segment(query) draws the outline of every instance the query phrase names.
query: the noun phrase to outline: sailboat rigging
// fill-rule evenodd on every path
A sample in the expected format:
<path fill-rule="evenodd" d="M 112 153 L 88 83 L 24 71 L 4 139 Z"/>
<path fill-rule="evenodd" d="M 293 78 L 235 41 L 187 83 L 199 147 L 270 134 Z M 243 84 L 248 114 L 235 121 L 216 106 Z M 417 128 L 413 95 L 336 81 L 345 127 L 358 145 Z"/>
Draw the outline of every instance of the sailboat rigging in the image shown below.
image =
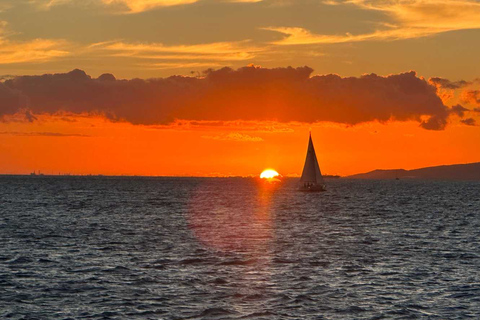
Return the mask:
<path fill-rule="evenodd" d="M 315 151 L 312 140 L 311 133 L 310 133 L 308 146 L 306 158 L 303 170 L 302 175 L 299 182 L 299 191 L 313 192 L 326 191 L 324 180 L 321 173 L 317 159 Z"/>

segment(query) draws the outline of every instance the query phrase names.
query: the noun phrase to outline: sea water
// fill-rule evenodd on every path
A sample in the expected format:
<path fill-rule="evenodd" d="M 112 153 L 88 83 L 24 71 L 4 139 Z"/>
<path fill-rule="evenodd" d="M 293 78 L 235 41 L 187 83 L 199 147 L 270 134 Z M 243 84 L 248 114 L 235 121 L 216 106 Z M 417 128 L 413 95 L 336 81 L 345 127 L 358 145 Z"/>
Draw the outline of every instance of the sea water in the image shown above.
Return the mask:
<path fill-rule="evenodd" d="M 305 193 L 296 191 L 296 179 L 287 179 L 280 185 L 273 186 L 244 178 L 185 178 L 2 176 L 0 180 L 0 318 L 5 319 L 390 319 L 459 319 L 480 317 L 480 182 L 328 180 L 327 192 Z"/>

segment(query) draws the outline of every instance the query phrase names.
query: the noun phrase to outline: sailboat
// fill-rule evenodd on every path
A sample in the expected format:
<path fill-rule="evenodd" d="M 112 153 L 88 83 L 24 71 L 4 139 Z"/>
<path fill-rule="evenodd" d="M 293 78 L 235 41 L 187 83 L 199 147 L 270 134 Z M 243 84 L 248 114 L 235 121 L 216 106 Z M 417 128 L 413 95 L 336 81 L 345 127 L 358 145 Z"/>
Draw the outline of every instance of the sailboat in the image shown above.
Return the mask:
<path fill-rule="evenodd" d="M 311 133 L 310 133 L 308 146 L 306 158 L 303 170 L 302 175 L 299 182 L 299 191 L 312 192 L 326 191 L 324 180 L 321 173 L 315 152 L 312 140 Z"/>

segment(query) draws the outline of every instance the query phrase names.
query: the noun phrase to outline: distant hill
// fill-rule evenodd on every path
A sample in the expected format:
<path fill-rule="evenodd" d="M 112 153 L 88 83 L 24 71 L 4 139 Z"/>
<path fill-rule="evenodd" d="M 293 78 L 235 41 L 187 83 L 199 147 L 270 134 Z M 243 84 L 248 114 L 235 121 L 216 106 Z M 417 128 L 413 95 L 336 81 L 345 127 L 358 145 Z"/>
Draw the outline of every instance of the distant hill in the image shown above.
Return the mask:
<path fill-rule="evenodd" d="M 328 179 L 337 179 L 342 177 L 338 175 L 323 175 L 322 174 L 323 178 Z"/>
<path fill-rule="evenodd" d="M 395 178 L 404 179 L 427 179 L 450 180 L 480 180 L 480 162 L 476 163 L 449 165 L 422 168 L 411 170 L 398 169 L 386 170 L 375 170 L 370 172 L 348 176 L 345 178 L 358 179 L 397 179 Z"/>

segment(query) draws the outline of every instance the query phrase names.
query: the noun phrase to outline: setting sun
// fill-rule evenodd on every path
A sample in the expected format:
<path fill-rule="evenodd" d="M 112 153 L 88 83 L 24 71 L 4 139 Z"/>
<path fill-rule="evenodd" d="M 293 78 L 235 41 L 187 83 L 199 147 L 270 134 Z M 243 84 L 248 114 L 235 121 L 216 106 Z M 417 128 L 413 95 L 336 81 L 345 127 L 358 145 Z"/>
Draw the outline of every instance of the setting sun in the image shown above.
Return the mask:
<path fill-rule="evenodd" d="M 266 169 L 261 173 L 260 178 L 265 179 L 271 179 L 275 177 L 279 176 L 279 173 L 276 171 L 272 169 Z"/>

